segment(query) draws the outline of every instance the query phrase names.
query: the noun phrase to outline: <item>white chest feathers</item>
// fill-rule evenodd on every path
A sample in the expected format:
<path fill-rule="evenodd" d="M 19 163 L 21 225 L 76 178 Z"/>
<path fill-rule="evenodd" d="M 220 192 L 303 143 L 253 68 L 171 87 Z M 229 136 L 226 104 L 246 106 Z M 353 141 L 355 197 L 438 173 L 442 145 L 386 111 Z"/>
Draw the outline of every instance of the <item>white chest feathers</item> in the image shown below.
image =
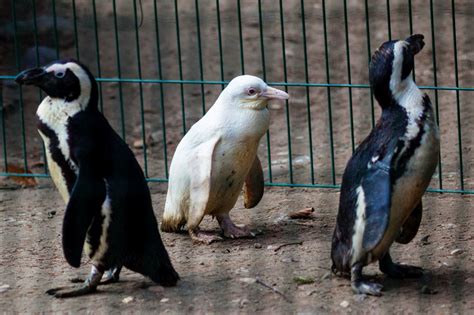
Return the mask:
<path fill-rule="evenodd" d="M 52 147 L 56 141 L 52 141 L 46 134 L 40 131 L 39 132 L 44 142 L 46 150 L 46 155 L 48 162 L 48 166 L 51 176 L 63 199 L 67 202 L 69 198 L 69 194 L 63 172 L 58 162 L 53 159 L 52 151 L 59 150 L 64 159 L 72 171 L 77 174 L 78 168 L 76 164 L 72 161 L 69 143 L 68 126 L 69 118 L 73 116 L 82 110 L 79 102 L 72 102 L 66 103 L 64 100 L 54 99 L 46 97 L 39 106 L 37 112 L 38 120 L 53 132 L 57 139 L 57 147 Z"/>

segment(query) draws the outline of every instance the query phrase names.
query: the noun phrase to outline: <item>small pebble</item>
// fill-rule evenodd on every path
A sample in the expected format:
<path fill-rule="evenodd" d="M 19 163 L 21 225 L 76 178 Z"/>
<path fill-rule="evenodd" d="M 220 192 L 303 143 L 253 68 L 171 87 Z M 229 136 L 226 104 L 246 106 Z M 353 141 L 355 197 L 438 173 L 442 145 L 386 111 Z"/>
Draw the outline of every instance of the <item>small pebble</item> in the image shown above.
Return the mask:
<path fill-rule="evenodd" d="M 464 250 L 457 248 L 459 249 L 454 249 L 454 250 L 450 252 L 450 255 L 456 256 L 464 253 Z"/>
<path fill-rule="evenodd" d="M 6 291 L 10 288 L 10 286 L 6 284 L 2 284 L 1 286 L 0 284 L 0 293 L 2 293 Z"/>
<path fill-rule="evenodd" d="M 436 294 L 439 292 L 436 290 L 432 289 L 426 285 L 423 285 L 421 289 L 421 293 L 424 294 Z"/>
<path fill-rule="evenodd" d="M 169 301 L 169 298 L 162 298 L 160 301 L 160 303 L 165 303 Z"/>
<path fill-rule="evenodd" d="M 242 277 L 244 278 L 240 278 L 239 281 L 249 284 L 255 283 L 256 281 L 256 279 L 254 278 L 246 277 Z"/>
<path fill-rule="evenodd" d="M 341 302 L 340 305 L 341 307 L 346 308 L 349 306 L 349 302 L 345 300 Z"/>
<path fill-rule="evenodd" d="M 262 244 L 258 243 L 255 243 L 254 246 L 254 248 L 258 249 L 262 248 Z"/>
<path fill-rule="evenodd" d="M 133 301 L 135 299 L 131 296 L 129 296 L 125 298 L 121 301 L 125 304 L 127 304 Z"/>

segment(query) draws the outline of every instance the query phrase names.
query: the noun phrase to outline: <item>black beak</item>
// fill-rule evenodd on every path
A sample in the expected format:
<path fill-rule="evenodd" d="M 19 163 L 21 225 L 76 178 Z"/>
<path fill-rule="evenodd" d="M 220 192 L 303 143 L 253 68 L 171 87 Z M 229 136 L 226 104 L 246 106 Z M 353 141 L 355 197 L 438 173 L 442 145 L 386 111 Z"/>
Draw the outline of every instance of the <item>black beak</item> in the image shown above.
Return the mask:
<path fill-rule="evenodd" d="M 414 55 L 415 55 L 420 52 L 423 48 L 425 44 L 423 40 L 424 38 L 424 36 L 420 34 L 414 34 L 406 39 L 405 41 L 409 43 L 410 50 L 411 50 Z"/>
<path fill-rule="evenodd" d="M 28 85 L 37 85 L 47 73 L 43 68 L 32 68 L 34 69 L 29 69 L 19 73 L 15 79 L 16 82 L 21 85 L 23 84 Z"/>

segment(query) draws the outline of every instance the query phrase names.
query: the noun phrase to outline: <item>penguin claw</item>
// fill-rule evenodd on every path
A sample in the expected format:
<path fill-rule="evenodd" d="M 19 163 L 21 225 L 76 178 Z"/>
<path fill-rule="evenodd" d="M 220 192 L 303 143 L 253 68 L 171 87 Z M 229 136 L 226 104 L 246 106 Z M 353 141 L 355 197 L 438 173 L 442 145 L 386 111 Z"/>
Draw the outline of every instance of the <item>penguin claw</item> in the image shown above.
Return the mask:
<path fill-rule="evenodd" d="M 375 283 L 360 281 L 355 281 L 357 282 L 352 282 L 351 286 L 355 294 L 364 294 L 376 296 L 381 296 L 382 294 L 381 289 L 382 291 L 383 285 L 379 284 L 380 283 Z"/>
<path fill-rule="evenodd" d="M 64 298 L 80 296 L 92 293 L 96 291 L 96 287 L 93 287 L 85 285 L 79 288 L 73 289 L 72 289 L 64 287 L 60 287 L 47 290 L 46 294 L 53 296 L 57 298 Z"/>

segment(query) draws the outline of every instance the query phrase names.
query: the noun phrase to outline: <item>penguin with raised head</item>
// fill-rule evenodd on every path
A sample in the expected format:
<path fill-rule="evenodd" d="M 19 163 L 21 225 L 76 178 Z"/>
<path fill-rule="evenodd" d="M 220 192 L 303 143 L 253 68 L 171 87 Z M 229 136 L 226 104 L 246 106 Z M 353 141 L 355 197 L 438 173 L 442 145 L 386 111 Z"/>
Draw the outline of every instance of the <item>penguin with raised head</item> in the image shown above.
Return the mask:
<path fill-rule="evenodd" d="M 221 238 L 219 236 L 207 234 L 199 230 L 199 225 L 205 215 L 215 216 L 225 237 L 235 238 L 253 236 L 249 228 L 236 226 L 230 218 L 229 213 L 234 206 L 243 188 L 244 194 L 244 207 L 249 208 L 256 206 L 263 196 L 264 182 L 261 164 L 256 153 L 260 140 L 269 128 L 269 112 L 266 105 L 270 99 L 288 99 L 288 94 L 280 90 L 270 87 L 261 79 L 247 74 L 234 78 L 222 92 L 210 110 L 191 128 L 178 145 L 171 163 L 168 190 L 161 227 L 162 232 L 177 232 L 185 225 L 193 241 L 208 244 Z"/>
<path fill-rule="evenodd" d="M 74 60 L 60 60 L 43 67 L 26 70 L 19 74 L 16 79 L 19 84 L 34 85 L 42 89 L 48 95 L 37 108 L 38 130 L 44 142 L 50 175 L 66 204 L 62 232 L 63 252 L 68 263 L 74 267 L 79 267 L 83 248 L 92 262 L 92 271 L 81 287 L 73 289 L 63 288 L 52 289 L 47 292 L 57 297 L 67 297 L 83 295 L 95 291 L 106 270 L 110 281 L 117 281 L 122 266 L 151 278 L 154 282 L 166 286 L 174 286 L 179 278 L 172 265 L 159 233 L 156 218 L 153 211 L 150 194 L 144 175 L 132 152 L 127 145 L 114 131 L 106 119 L 98 109 L 98 89 L 96 81 L 86 66 Z"/>
<path fill-rule="evenodd" d="M 349 161 L 343 175 L 338 215 L 332 242 L 331 254 L 334 272 L 350 276 L 353 292 L 360 294 L 381 295 L 382 284 L 367 282 L 362 277 L 362 268 L 370 263 L 378 261 L 380 270 L 391 277 L 405 278 L 422 276 L 422 268 L 394 263 L 389 252 L 390 246 L 394 241 L 405 244 L 411 241 L 417 233 L 422 215 L 422 196 L 426 189 L 437 166 L 440 147 L 438 129 L 429 97 L 420 91 L 413 80 L 411 75 L 414 65 L 414 56 L 421 51 L 424 45 L 423 36 L 418 34 L 405 39 L 385 42 L 372 56 L 369 73 L 370 83 L 375 97 L 382 109 L 381 117 L 369 135 L 359 146 Z"/>

